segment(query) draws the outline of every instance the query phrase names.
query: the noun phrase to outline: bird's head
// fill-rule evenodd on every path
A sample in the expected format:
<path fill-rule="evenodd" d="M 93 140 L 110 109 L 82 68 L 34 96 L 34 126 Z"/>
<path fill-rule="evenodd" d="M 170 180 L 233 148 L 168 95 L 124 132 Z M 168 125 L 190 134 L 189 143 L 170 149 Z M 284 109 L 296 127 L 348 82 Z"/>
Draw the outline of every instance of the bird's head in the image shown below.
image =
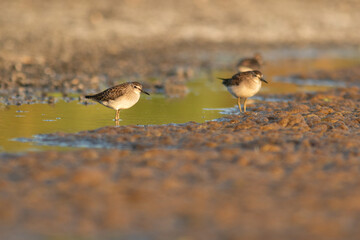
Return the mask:
<path fill-rule="evenodd" d="M 138 93 L 142 93 L 141 92 L 146 94 L 149 95 L 150 95 L 150 94 L 142 89 L 142 85 L 140 83 L 136 82 L 132 82 L 131 85 L 134 91 Z"/>
<path fill-rule="evenodd" d="M 259 80 L 263 82 L 268 83 L 263 77 L 263 75 L 260 71 L 256 70 L 254 70 L 253 73 Z"/>
<path fill-rule="evenodd" d="M 255 52 L 254 57 L 259 63 L 259 64 L 263 64 L 263 59 L 261 54 L 260 53 L 256 53 Z"/>

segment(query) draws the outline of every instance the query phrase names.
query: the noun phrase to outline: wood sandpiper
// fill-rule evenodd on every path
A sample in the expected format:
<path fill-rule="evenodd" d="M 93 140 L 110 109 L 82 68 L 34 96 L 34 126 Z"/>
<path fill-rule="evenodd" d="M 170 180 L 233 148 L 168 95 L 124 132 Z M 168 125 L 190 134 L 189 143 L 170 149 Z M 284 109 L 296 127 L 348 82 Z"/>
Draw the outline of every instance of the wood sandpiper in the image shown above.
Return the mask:
<path fill-rule="evenodd" d="M 260 70 L 262 63 L 263 65 L 263 60 L 261 55 L 259 53 L 255 53 L 253 58 L 246 58 L 240 59 L 237 65 L 237 68 L 239 72 L 243 72 L 256 70 Z"/>
<path fill-rule="evenodd" d="M 97 94 L 93 95 L 88 95 L 84 97 L 98 102 L 103 105 L 112 109 L 116 110 L 115 121 L 119 121 L 119 114 L 120 110 L 130 108 L 137 103 L 140 97 L 140 92 L 150 95 L 150 94 L 143 90 L 141 84 L 137 82 L 127 82 L 112 87 L 105 90 Z"/>
<path fill-rule="evenodd" d="M 260 89 L 261 87 L 261 82 L 269 83 L 263 78 L 262 72 L 255 70 L 254 71 L 240 72 L 227 79 L 225 78 L 218 78 L 222 80 L 223 80 L 223 85 L 225 85 L 230 93 L 235 97 L 238 99 L 238 105 L 240 112 L 242 112 L 241 105 L 241 98 L 244 98 L 244 112 L 246 112 L 246 104 L 247 98 L 254 96 Z"/>

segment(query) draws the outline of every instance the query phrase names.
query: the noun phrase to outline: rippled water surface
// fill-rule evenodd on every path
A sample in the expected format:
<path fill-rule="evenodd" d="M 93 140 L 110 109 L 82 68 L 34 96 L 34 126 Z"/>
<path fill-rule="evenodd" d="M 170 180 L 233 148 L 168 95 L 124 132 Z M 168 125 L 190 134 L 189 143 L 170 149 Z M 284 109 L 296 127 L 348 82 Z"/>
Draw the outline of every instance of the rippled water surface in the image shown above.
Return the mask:
<path fill-rule="evenodd" d="M 28 138 L 34 135 L 39 134 L 58 132 L 75 132 L 94 129 L 102 127 L 115 125 L 114 119 L 115 111 L 98 104 L 83 105 L 76 101 L 67 103 L 59 99 L 54 105 L 38 104 L 15 106 L 8 106 L 0 105 L 0 152 L 15 152 L 52 149 L 65 150 L 69 148 L 41 146 L 26 142 L 15 141 L 16 138 Z M 139 124 L 137 125 L 158 124 L 183 123 L 191 121 L 202 122 L 222 117 L 225 113 L 232 112 L 231 108 L 236 109 L 236 101 L 215 77 L 230 77 L 234 71 L 218 71 L 209 75 L 205 75 L 188 83 L 189 92 L 186 97 L 171 99 L 159 94 L 153 94 L 149 96 L 143 95 L 138 103 L 130 109 L 121 111 L 120 116 L 121 120 L 120 125 Z M 299 85 L 289 82 L 284 83 L 273 81 L 277 76 L 282 76 L 309 71 L 316 69 L 333 69 L 351 65 L 354 61 L 339 59 L 319 59 L 313 60 L 306 59 L 299 61 L 284 61 L 266 65 L 263 70 L 265 77 L 269 82 L 268 86 L 264 83 L 261 91 L 265 96 L 264 100 L 266 101 L 266 94 L 281 93 L 291 93 L 301 91 L 314 91 L 325 90 L 333 86 L 319 86 Z M 253 97 L 253 100 L 260 104 L 262 98 Z M 251 106 L 247 109 L 252 111 Z M 274 100 L 270 97 L 269 101 Z M 275 100 L 281 101 L 281 98 Z"/>

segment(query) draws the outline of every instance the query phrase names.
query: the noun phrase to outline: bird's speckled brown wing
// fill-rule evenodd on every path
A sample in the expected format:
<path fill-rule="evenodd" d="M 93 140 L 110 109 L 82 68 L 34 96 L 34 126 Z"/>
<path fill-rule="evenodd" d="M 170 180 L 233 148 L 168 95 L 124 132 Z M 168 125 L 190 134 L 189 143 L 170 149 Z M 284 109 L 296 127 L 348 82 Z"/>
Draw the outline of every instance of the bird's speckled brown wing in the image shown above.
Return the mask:
<path fill-rule="evenodd" d="M 127 83 L 123 83 L 123 84 L 118 85 L 107 89 L 102 92 L 99 93 L 94 95 L 85 96 L 85 97 L 99 102 L 100 101 L 105 101 L 114 100 L 124 94 L 126 89 Z"/>
<path fill-rule="evenodd" d="M 230 86 L 239 85 L 241 82 L 250 80 L 257 76 L 255 74 L 253 71 L 250 71 L 246 72 L 241 72 L 236 74 L 231 77 L 233 78 L 227 79 L 223 79 L 223 84 L 226 86 Z"/>

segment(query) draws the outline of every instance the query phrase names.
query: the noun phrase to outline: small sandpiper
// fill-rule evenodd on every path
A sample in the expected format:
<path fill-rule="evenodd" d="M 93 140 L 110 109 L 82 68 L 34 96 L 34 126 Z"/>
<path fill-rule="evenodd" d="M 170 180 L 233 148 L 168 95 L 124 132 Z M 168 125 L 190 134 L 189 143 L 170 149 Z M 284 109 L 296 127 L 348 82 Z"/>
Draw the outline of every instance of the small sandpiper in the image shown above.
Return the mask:
<path fill-rule="evenodd" d="M 262 72 L 255 70 L 254 71 L 240 72 L 227 79 L 225 78 L 218 78 L 222 80 L 223 80 L 223 85 L 225 85 L 230 93 L 235 97 L 238 99 L 238 105 L 240 112 L 242 112 L 241 105 L 241 98 L 244 98 L 244 112 L 246 112 L 246 104 L 247 98 L 254 96 L 260 89 L 261 87 L 261 82 L 269 83 L 263 78 Z"/>
<path fill-rule="evenodd" d="M 256 70 L 260 70 L 262 63 L 263 65 L 263 60 L 261 55 L 259 53 L 255 53 L 253 58 L 246 58 L 239 60 L 238 65 L 237 63 L 237 68 L 239 72 L 243 72 Z"/>
<path fill-rule="evenodd" d="M 107 89 L 97 94 L 85 96 L 87 98 L 98 102 L 103 105 L 112 109 L 116 110 L 115 121 L 119 121 L 119 114 L 120 110 L 130 108 L 137 103 L 140 97 L 140 93 L 142 92 L 150 96 L 150 94 L 143 90 L 141 84 L 137 82 L 126 82 Z"/>

